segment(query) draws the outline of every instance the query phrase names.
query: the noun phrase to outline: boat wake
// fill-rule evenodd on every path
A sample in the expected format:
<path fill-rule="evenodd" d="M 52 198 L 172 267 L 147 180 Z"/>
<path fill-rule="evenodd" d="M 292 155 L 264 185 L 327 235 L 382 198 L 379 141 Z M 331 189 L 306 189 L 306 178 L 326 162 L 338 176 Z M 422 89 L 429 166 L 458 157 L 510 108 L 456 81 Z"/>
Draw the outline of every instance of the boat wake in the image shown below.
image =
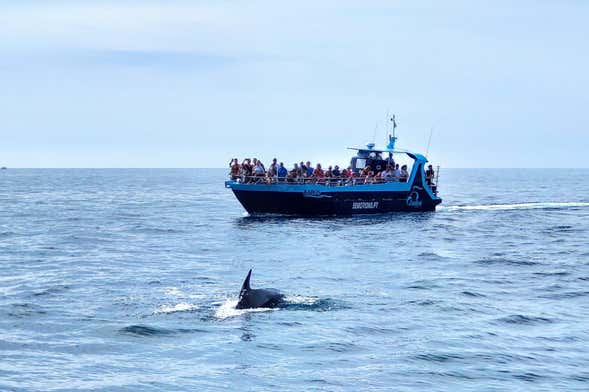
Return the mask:
<path fill-rule="evenodd" d="M 500 204 L 484 205 L 448 206 L 439 206 L 438 211 L 464 211 L 471 210 L 488 211 L 511 210 L 547 209 L 585 208 L 589 206 L 589 202 L 533 202 L 529 203 Z"/>

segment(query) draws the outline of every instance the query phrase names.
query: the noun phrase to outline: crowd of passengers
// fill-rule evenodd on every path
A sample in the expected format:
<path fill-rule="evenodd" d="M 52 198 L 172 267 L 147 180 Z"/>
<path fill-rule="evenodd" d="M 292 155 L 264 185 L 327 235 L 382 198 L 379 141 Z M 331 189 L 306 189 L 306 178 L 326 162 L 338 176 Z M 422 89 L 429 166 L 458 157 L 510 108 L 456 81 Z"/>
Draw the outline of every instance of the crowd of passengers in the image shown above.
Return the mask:
<path fill-rule="evenodd" d="M 296 183 L 300 182 L 327 183 L 341 183 L 346 184 L 394 182 L 406 182 L 409 176 L 406 165 L 399 166 L 393 162 L 387 164 L 383 170 L 375 172 L 369 164 L 356 174 L 350 166 L 341 170 L 338 165 L 332 166 L 324 170 L 319 162 L 314 168 L 309 161 L 297 163 L 289 170 L 284 166 L 283 162 L 278 163 L 275 157 L 267 169 L 261 161 L 256 158 L 252 160 L 248 158 L 239 163 L 238 158 L 233 158 L 230 163 L 230 176 L 232 180 L 240 180 L 246 183 L 264 183 L 287 182 Z M 433 176 L 433 170 L 430 164 L 426 174 L 429 183 Z"/>

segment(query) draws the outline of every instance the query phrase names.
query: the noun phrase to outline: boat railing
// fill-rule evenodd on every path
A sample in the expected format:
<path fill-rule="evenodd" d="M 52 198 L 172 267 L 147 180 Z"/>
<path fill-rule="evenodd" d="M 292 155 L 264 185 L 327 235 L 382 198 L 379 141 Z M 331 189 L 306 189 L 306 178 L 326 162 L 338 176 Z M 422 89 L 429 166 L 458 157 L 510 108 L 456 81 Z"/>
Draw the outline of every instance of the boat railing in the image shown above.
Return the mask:
<path fill-rule="evenodd" d="M 347 186 L 360 185 L 379 184 L 401 182 L 407 182 L 407 178 L 396 178 L 396 177 L 385 179 L 374 177 L 357 176 L 351 177 L 326 177 L 322 178 L 314 177 L 299 177 L 295 178 L 289 177 L 279 177 L 275 176 L 271 177 L 265 176 L 259 176 L 231 175 L 230 179 L 239 183 L 255 185 L 272 185 L 276 184 L 289 185 L 297 185 L 316 184 L 328 186 Z"/>

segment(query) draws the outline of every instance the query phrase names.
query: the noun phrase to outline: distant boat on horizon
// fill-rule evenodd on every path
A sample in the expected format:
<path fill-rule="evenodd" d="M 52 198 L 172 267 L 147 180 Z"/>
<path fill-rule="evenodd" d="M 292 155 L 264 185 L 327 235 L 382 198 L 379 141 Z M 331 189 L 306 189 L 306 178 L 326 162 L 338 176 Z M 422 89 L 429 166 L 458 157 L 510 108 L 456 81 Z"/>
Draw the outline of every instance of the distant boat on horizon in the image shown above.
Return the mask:
<path fill-rule="evenodd" d="M 7 167 L 3 166 L 0 168 L 0 170 L 7 170 Z"/>

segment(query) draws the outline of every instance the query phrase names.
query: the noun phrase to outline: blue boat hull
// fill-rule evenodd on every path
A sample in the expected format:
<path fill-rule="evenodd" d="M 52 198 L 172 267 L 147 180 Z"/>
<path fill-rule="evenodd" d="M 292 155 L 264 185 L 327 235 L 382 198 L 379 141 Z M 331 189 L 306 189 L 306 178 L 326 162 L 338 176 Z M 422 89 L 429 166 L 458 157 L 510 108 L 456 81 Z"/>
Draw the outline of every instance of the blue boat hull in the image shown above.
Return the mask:
<path fill-rule="evenodd" d="M 322 215 L 381 214 L 379 213 L 398 212 L 434 211 L 437 205 L 441 203 L 441 198 L 432 199 L 424 193 L 415 198 L 410 192 L 380 192 L 376 191 L 364 192 L 360 191 L 350 192 L 331 192 L 327 191 L 317 195 L 310 195 L 303 192 L 277 192 L 253 190 L 233 189 L 234 194 L 249 214 L 276 214 L 309 216 Z"/>

